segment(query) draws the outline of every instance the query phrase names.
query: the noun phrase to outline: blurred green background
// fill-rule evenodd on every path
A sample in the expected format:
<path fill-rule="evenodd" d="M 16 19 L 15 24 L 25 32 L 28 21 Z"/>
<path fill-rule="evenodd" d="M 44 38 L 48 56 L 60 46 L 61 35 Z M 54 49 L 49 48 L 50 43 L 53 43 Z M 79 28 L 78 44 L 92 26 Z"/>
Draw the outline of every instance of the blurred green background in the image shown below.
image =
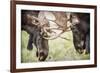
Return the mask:
<path fill-rule="evenodd" d="M 70 31 L 68 32 L 66 32 L 61 35 L 61 37 L 63 37 L 69 40 L 66 40 L 62 38 L 59 37 L 59 38 L 53 40 L 49 40 L 49 54 L 46 60 L 47 61 L 61 61 L 76 60 L 87 60 L 91 57 L 90 56 L 89 54 L 83 54 L 85 55 L 77 53 L 74 47 L 73 43 L 72 32 Z M 37 50 L 35 46 L 34 45 L 34 44 L 32 45 L 34 46 L 33 49 L 31 51 L 27 50 L 27 45 L 29 37 L 29 34 L 27 32 L 23 31 L 21 33 L 21 62 L 24 63 L 38 62 L 38 58 L 36 56 L 36 50 Z"/>

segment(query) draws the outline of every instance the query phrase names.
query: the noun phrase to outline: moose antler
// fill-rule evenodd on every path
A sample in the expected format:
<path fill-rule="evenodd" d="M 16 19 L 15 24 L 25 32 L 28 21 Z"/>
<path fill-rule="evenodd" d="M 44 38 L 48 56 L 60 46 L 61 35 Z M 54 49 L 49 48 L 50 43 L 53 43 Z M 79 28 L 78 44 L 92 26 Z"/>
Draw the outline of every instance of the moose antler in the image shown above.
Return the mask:
<path fill-rule="evenodd" d="M 46 27 L 44 25 L 43 30 L 45 32 L 45 34 L 47 34 L 47 36 L 43 36 L 44 39 L 53 40 L 53 39 L 56 39 L 57 37 L 60 37 L 61 34 L 64 33 L 65 31 L 69 31 L 68 29 L 70 28 L 67 26 L 68 24 L 67 24 L 68 23 L 68 17 L 67 17 L 65 12 L 41 12 L 39 13 L 39 17 L 41 21 L 46 21 L 41 23 L 43 23 L 46 24 Z M 50 18 L 48 18 L 48 16 L 45 15 L 45 13 L 47 13 L 48 15 L 50 14 L 53 17 L 53 19 Z M 49 32 L 47 30 L 51 30 Z M 51 24 L 54 23 L 54 25 Z M 57 32 L 60 32 L 60 33 L 57 33 Z M 52 23 L 49 22 L 52 22 Z M 54 26 L 56 26 L 54 27 Z M 51 14 L 50 13 L 51 13 Z M 70 16 L 70 15 L 69 15 Z M 70 18 L 70 17 L 69 17 Z M 46 23 L 47 22 L 47 23 Z"/>

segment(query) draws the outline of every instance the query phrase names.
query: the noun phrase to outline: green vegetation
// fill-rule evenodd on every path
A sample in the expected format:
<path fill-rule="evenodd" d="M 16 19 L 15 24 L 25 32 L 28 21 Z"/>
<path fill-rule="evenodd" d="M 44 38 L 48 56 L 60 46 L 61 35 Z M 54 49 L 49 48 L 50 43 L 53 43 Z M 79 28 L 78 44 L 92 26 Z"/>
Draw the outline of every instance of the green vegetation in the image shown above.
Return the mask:
<path fill-rule="evenodd" d="M 72 36 L 72 32 L 71 31 L 69 32 L 63 33 L 61 37 L 58 38 L 53 40 L 49 40 L 49 54 L 46 60 L 47 61 L 61 61 L 76 60 L 86 60 L 90 58 L 89 54 L 81 55 L 77 53 L 73 45 L 72 39 L 73 41 Z M 34 45 L 34 44 L 33 43 L 34 48 L 33 46 L 33 50 L 29 51 L 28 49 L 27 51 L 27 45 L 28 41 L 29 37 L 28 39 L 29 36 L 27 32 L 23 31 L 22 30 L 21 43 L 21 62 L 23 63 L 34 62 L 38 62 L 38 58 L 36 56 L 36 50 L 37 50 L 35 46 Z M 69 40 L 65 40 L 64 38 L 68 39 Z"/>

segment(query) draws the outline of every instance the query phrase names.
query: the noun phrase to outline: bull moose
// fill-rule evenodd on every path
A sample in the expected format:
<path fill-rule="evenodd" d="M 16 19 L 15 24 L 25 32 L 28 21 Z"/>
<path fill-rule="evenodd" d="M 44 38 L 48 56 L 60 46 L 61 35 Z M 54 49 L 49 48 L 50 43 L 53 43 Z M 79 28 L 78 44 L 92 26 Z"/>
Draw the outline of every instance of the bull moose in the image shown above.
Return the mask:
<path fill-rule="evenodd" d="M 48 51 L 49 49 L 48 44 L 48 40 L 44 39 L 42 36 L 41 31 L 41 27 L 37 26 L 39 22 L 38 21 L 36 18 L 38 17 L 38 15 L 39 11 L 34 11 L 36 12 L 23 10 L 22 11 L 21 20 L 23 21 L 21 22 L 22 26 L 21 25 L 22 28 L 20 29 L 27 31 L 29 34 L 29 39 L 27 47 L 27 49 L 32 50 L 33 46 L 32 44 L 34 43 L 34 45 L 35 45 L 37 49 L 36 56 L 39 57 L 39 61 L 44 61 L 48 55 Z"/>
<path fill-rule="evenodd" d="M 72 26 L 71 29 L 73 33 L 73 42 L 76 50 L 80 53 L 90 53 L 90 14 L 88 13 L 78 13 L 77 15 L 78 17 L 80 22 L 76 25 Z"/>

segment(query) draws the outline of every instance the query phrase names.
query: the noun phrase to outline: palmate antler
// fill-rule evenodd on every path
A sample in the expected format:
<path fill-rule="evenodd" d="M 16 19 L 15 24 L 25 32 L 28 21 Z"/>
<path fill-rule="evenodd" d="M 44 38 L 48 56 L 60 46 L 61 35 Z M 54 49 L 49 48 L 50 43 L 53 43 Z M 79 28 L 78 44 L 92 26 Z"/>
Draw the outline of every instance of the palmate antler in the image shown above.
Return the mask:
<path fill-rule="evenodd" d="M 70 31 L 67 29 L 71 28 L 68 26 L 68 22 L 70 18 L 70 14 L 65 15 L 67 14 L 64 12 L 41 12 L 39 15 L 41 19 L 42 17 L 42 20 L 44 20 L 48 22 L 47 24 L 46 22 L 46 25 L 47 27 L 44 26 L 43 29 L 45 33 L 46 35 L 47 33 L 47 36 L 43 36 L 43 38 L 50 40 L 57 39 L 55 38 L 60 37 L 60 35 L 66 31 Z M 50 14 L 48 13 L 52 13 L 50 15 L 52 16 L 53 14 L 53 21 L 50 17 L 50 19 L 44 15 L 46 14 L 44 13 Z M 50 22 L 54 23 L 54 25 L 50 25 L 52 24 Z M 50 30 L 50 32 L 46 31 L 49 30 Z M 55 18 L 54 19 L 54 17 L 55 17 Z M 55 27 L 54 28 L 54 26 L 55 26 Z M 57 33 L 58 32 L 60 33 Z"/>

